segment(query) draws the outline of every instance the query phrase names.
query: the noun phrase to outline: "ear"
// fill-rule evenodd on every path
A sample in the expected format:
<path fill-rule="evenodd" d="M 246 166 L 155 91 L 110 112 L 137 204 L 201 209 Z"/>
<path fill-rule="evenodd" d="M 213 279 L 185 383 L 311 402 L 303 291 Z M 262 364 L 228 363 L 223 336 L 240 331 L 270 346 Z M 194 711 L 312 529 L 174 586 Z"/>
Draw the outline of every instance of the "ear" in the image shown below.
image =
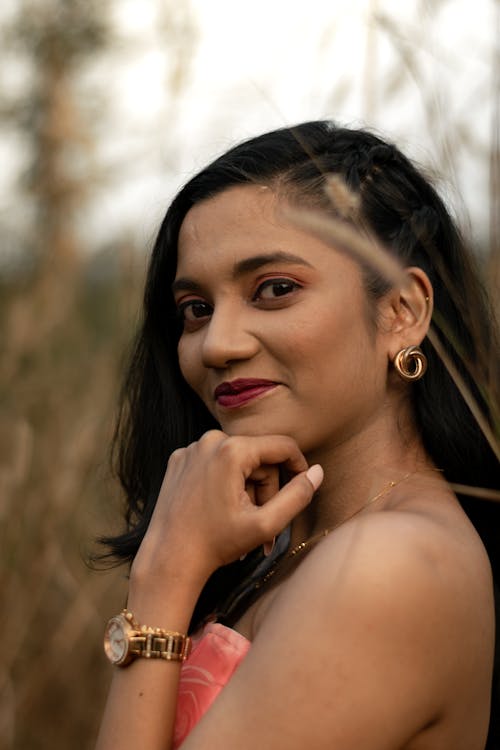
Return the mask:
<path fill-rule="evenodd" d="M 420 267 L 408 267 L 406 271 L 407 282 L 403 285 L 392 289 L 385 299 L 383 315 L 388 345 L 388 356 L 392 360 L 401 349 L 414 345 L 419 345 L 426 336 L 431 321 L 433 306 L 433 288 L 427 275 Z"/>

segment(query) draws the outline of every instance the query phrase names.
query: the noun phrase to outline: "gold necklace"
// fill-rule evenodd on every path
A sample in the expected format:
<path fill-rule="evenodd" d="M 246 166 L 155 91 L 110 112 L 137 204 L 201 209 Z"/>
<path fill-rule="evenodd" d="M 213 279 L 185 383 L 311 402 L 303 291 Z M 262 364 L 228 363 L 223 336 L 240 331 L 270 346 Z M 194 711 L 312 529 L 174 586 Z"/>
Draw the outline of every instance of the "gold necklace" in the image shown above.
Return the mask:
<path fill-rule="evenodd" d="M 398 480 L 393 480 L 384 486 L 381 491 L 371 498 L 363 505 L 346 518 L 335 525 L 324 529 L 308 539 L 301 542 L 294 547 L 284 557 L 277 560 L 273 563 L 268 571 L 254 585 L 254 589 L 258 589 L 265 585 L 274 575 L 279 568 L 281 564 L 286 563 L 290 560 L 333 531 L 359 514 L 389 492 L 396 486 L 403 482 L 417 472 L 413 471 L 408 473 Z"/>

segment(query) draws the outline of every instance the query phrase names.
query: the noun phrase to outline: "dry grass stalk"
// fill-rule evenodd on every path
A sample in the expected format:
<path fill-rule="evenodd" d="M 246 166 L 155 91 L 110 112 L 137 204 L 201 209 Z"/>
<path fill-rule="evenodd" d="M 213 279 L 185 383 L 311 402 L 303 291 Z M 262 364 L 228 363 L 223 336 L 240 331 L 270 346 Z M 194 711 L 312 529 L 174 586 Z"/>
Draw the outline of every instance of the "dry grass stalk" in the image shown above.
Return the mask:
<path fill-rule="evenodd" d="M 457 494 L 466 495 L 471 497 L 475 497 L 479 499 L 487 500 L 496 502 L 500 502 L 500 491 L 488 488 L 479 487 L 454 483 L 450 483 L 450 488 Z"/>
<path fill-rule="evenodd" d="M 304 231 L 314 235 L 333 248 L 344 251 L 376 270 L 393 285 L 405 285 L 407 278 L 405 270 L 398 260 L 388 253 L 386 249 L 372 237 L 361 234 L 356 228 L 342 220 L 337 219 L 327 215 L 321 211 L 295 207 L 293 208 L 284 208 L 283 212 L 288 220 Z"/>
<path fill-rule="evenodd" d="M 328 174 L 325 179 L 325 193 L 341 219 L 354 222 L 359 222 L 360 206 L 360 196 L 348 188 L 344 179 L 339 174 Z"/>
<path fill-rule="evenodd" d="M 500 462 L 500 446 L 490 426 L 484 416 L 475 398 L 466 384 L 450 358 L 445 351 L 437 335 L 432 327 L 428 331 L 427 336 L 440 358 L 454 382 L 462 397 L 470 410 L 493 452 Z"/>

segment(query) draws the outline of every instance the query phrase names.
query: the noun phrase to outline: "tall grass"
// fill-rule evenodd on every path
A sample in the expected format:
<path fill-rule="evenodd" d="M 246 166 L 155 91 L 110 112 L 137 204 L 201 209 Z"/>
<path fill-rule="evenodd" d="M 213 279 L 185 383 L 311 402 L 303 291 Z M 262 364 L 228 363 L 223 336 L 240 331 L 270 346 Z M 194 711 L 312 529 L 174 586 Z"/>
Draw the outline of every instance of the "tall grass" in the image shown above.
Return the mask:
<path fill-rule="evenodd" d="M 125 586 L 122 571 L 96 573 L 84 564 L 96 534 L 111 529 L 117 518 L 117 490 L 109 475 L 105 451 L 110 441 L 120 365 L 138 305 L 141 272 L 128 269 L 112 279 L 97 281 L 87 277 L 88 268 L 82 265 L 69 276 L 37 279 L 1 287 L 3 353 L 0 368 L 1 445 L 0 488 L 1 557 L 0 592 L 0 627 L 4 641 L 0 670 L 0 747 L 21 749 L 91 747 L 110 672 L 101 654 L 103 621 L 123 605 Z"/>

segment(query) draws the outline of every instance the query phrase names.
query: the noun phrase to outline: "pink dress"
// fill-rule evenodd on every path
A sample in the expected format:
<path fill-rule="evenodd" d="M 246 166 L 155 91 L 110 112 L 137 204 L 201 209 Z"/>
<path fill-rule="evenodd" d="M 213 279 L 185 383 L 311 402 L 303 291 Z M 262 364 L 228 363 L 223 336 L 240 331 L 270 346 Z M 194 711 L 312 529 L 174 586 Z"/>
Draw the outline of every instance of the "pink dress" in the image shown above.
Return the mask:
<path fill-rule="evenodd" d="M 209 707 L 223 687 L 227 684 L 232 675 L 247 653 L 251 644 L 246 638 L 236 631 L 219 623 L 208 623 L 199 634 L 194 636 L 191 653 L 181 668 L 173 746 L 176 750 Z"/>

